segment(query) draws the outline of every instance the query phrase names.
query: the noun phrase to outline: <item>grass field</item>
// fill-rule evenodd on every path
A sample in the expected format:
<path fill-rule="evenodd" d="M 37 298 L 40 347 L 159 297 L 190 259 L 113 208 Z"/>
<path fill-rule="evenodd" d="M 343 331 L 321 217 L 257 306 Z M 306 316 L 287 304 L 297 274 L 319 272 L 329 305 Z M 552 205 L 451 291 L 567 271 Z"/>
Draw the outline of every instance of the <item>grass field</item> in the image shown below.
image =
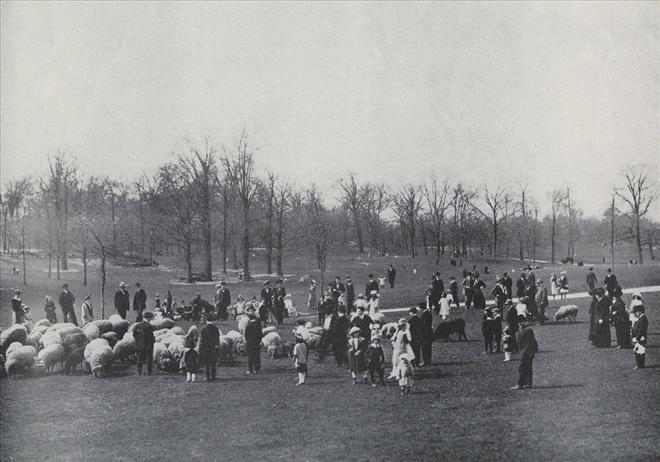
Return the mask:
<path fill-rule="evenodd" d="M 501 354 L 483 355 L 478 312 L 465 312 L 470 342 L 434 343 L 434 367 L 418 371 L 413 394 L 402 399 L 395 384 L 382 389 L 352 384 L 347 371 L 336 367 L 331 356 L 321 363 L 312 359 L 308 384 L 295 388 L 295 372 L 289 359 L 263 360 L 263 374 L 246 377 L 244 356 L 236 366 L 220 368 L 218 382 L 186 384 L 181 375 L 157 374 L 151 377 L 137 377 L 133 366 L 115 365 L 111 378 L 95 379 L 85 375 L 11 379 L 0 381 L 0 459 L 4 461 L 134 461 L 187 460 L 204 461 L 265 460 L 324 461 L 347 460 L 454 460 L 643 461 L 660 460 L 660 414 L 658 406 L 660 394 L 660 295 L 646 295 L 650 323 L 647 369 L 635 372 L 630 350 L 595 349 L 587 341 L 587 300 L 579 300 L 579 322 L 534 326 L 541 350 L 534 362 L 535 390 L 510 391 L 516 380 L 518 362 L 503 363 Z M 417 301 L 434 266 L 420 258 L 414 277 L 408 259 L 392 259 L 399 272 L 397 289 L 383 291 L 383 306 L 410 305 Z M 172 274 L 138 269 L 112 271 L 112 285 L 122 278 L 130 282 L 140 279 L 149 291 L 165 292 Z M 381 272 L 390 260 L 363 261 L 333 259 L 329 275 L 350 273 L 360 288 L 368 271 Z M 624 286 L 659 283 L 658 266 L 617 267 L 617 273 Z M 44 272 L 25 292 L 25 300 L 35 306 L 47 291 L 56 295 L 59 283 L 45 279 Z M 582 289 L 585 268 L 569 267 L 569 279 Z M 232 292 L 258 293 L 260 282 L 232 286 Z M 289 282 L 288 286 L 301 304 L 305 285 Z M 176 286 L 175 296 L 189 298 L 198 288 Z M 9 308 L 4 302 L 0 314 L 0 325 L 6 325 Z M 69 275 L 74 292 L 81 293 L 77 274 Z M 536 271 L 544 279 L 557 267 Z M 18 285 L 3 274 L 3 287 Z M 489 264 L 499 270 L 520 265 Z M 299 268 L 289 265 L 298 276 L 305 270 L 302 262 Z M 210 297 L 213 289 L 205 285 L 201 293 Z M 222 331 L 233 327 L 232 323 L 222 323 Z M 40 307 L 34 309 L 36 319 L 43 313 Z M 439 268 L 446 276 L 448 267 Z"/>

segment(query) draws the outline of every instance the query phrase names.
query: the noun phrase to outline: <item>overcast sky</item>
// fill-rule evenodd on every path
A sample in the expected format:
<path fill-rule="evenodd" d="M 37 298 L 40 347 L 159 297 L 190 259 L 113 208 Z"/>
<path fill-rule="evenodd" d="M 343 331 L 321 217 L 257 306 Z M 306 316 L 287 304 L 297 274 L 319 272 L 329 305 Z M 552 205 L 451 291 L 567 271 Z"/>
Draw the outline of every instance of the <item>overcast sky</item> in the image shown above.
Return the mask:
<path fill-rule="evenodd" d="M 1 2 L 1 181 L 28 174 L 44 174 L 49 154 L 62 150 L 75 156 L 84 173 L 133 179 L 143 172 L 149 174 L 183 144 L 181 140 L 209 135 L 219 146 L 233 144 L 244 127 L 257 150 L 257 163 L 301 184 L 315 182 L 326 190 L 350 170 L 367 180 L 399 184 L 425 181 L 431 172 L 478 186 L 485 184 L 527 185 L 544 212 L 551 189 L 571 185 L 579 206 L 589 215 L 601 215 L 620 171 L 627 163 L 656 163 L 660 160 L 660 3 L 379 3 L 132 3 Z M 660 204 L 652 213 L 660 219 Z"/>

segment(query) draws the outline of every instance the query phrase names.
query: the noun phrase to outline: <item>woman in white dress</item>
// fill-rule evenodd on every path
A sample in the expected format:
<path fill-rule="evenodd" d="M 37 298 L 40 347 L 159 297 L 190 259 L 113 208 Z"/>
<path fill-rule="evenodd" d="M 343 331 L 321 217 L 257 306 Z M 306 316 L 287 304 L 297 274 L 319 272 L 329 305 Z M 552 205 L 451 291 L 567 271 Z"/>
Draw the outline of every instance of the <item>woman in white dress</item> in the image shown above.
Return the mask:
<path fill-rule="evenodd" d="M 440 307 L 440 311 L 439 313 L 442 319 L 442 320 L 446 320 L 449 316 L 450 312 L 450 297 L 452 297 L 444 292 L 443 292 L 439 301 Z"/>
<path fill-rule="evenodd" d="M 559 286 L 556 273 L 553 273 L 550 280 L 551 292 L 553 299 L 554 300 L 559 293 Z"/>
<path fill-rule="evenodd" d="M 393 379 L 398 378 L 398 373 L 399 355 L 402 353 L 406 353 L 413 361 L 415 357 L 410 342 L 411 337 L 408 326 L 407 319 L 401 318 L 398 323 L 398 329 L 393 338 L 392 343 L 393 350 L 392 351 L 392 370 L 388 378 Z"/>

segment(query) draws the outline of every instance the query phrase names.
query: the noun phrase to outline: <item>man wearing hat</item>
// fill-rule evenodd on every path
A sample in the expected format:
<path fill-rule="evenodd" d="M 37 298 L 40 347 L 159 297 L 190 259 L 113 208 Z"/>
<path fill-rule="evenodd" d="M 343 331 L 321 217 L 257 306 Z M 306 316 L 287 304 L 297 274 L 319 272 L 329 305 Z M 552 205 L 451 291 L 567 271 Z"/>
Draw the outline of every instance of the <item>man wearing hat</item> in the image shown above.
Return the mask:
<path fill-rule="evenodd" d="M 373 322 L 369 316 L 365 312 L 364 306 L 358 306 L 357 311 L 357 315 L 352 321 L 351 325 L 359 329 L 360 338 L 361 336 L 368 344 L 371 339 L 371 329 L 370 327 Z"/>
<path fill-rule="evenodd" d="M 542 280 L 538 280 L 537 284 L 538 288 L 536 295 L 536 303 L 538 310 L 538 314 L 537 318 L 540 324 L 542 324 L 548 319 L 545 315 L 545 311 L 549 304 L 548 293 L 547 289 L 544 285 Z"/>
<path fill-rule="evenodd" d="M 421 349 L 423 365 L 427 367 L 431 366 L 432 356 L 433 330 L 433 316 L 429 305 L 425 303 L 421 303 L 419 306 L 422 310 L 420 317 L 421 325 Z"/>
<path fill-rule="evenodd" d="M 532 389 L 533 383 L 533 370 L 532 365 L 535 354 L 538 352 L 538 344 L 535 337 L 534 332 L 526 318 L 523 316 L 519 316 L 518 321 L 522 328 L 519 333 L 517 341 L 520 353 L 520 360 L 518 384 L 511 389 L 517 390 L 527 387 Z"/>
<path fill-rule="evenodd" d="M 345 283 L 345 298 L 346 310 L 352 313 L 355 300 L 355 290 L 353 282 L 350 276 L 346 274 Z"/>
<path fill-rule="evenodd" d="M 247 374 L 257 374 L 260 370 L 260 356 L 262 333 L 262 325 L 259 318 L 256 315 L 254 305 L 247 306 L 248 322 L 245 330 L 246 350 L 248 362 L 248 367 Z"/>
<path fill-rule="evenodd" d="M 608 295 L 608 296 L 612 297 L 617 286 L 618 286 L 618 282 L 616 277 L 612 272 L 611 268 L 608 268 L 607 273 L 603 281 L 607 291 Z"/>
<path fill-rule="evenodd" d="M 394 288 L 395 285 L 396 271 L 392 264 L 390 264 L 387 270 L 387 275 L 388 281 L 390 285 L 390 288 Z"/>
<path fill-rule="evenodd" d="M 596 288 L 596 286 L 598 281 L 596 276 L 594 272 L 594 268 L 590 267 L 588 270 L 586 277 L 586 282 L 589 294 L 590 293 Z"/>
<path fill-rule="evenodd" d="M 77 326 L 78 325 L 74 309 L 75 297 L 71 291 L 69 291 L 68 283 L 65 283 L 59 297 L 59 303 L 61 307 L 63 315 L 63 322 L 71 322 Z"/>
<path fill-rule="evenodd" d="M 216 291 L 214 299 L 216 311 L 217 318 L 221 320 L 226 320 L 228 317 L 228 308 L 231 303 L 231 299 L 230 292 L 226 285 L 224 280 L 216 285 Z"/>
<path fill-rule="evenodd" d="M 424 331 L 421 319 L 418 316 L 418 311 L 416 307 L 412 307 L 409 311 L 410 315 L 408 321 L 409 329 L 411 337 L 411 345 L 415 358 L 412 365 L 421 367 L 424 366 L 424 359 L 419 359 L 423 357 L 420 354 L 421 347 L 424 335 Z"/>
<path fill-rule="evenodd" d="M 21 297 L 21 292 L 18 288 L 14 292 L 14 296 L 11 301 L 12 310 L 14 315 L 14 324 L 20 324 L 24 322 L 24 318 L 25 314 L 23 307 L 23 303 Z"/>
<path fill-rule="evenodd" d="M 283 285 L 283 281 L 279 278 L 276 283 L 276 286 L 273 292 L 273 303 L 272 307 L 273 311 L 273 314 L 278 326 L 282 324 L 285 310 L 285 304 L 284 299 L 286 295 L 286 290 Z"/>
<path fill-rule="evenodd" d="M 143 369 L 143 364 L 147 362 L 147 371 L 148 375 L 152 375 L 153 355 L 153 351 L 155 340 L 153 329 L 149 321 L 153 318 L 153 313 L 148 311 L 141 313 L 141 320 L 136 323 L 132 333 L 135 341 L 137 356 L 137 369 L 138 375 L 142 375 Z"/>
<path fill-rule="evenodd" d="M 361 330 L 359 327 L 355 326 L 349 330 L 350 339 L 348 343 L 348 355 L 349 367 L 353 380 L 353 384 L 357 384 L 359 375 L 362 375 L 362 379 L 363 383 L 367 383 L 367 375 L 366 352 L 369 343 L 370 342 L 360 335 Z"/>
<path fill-rule="evenodd" d="M 206 314 L 202 314 L 202 319 L 205 323 L 203 327 L 200 330 L 199 354 L 200 364 L 205 366 L 207 381 L 212 381 L 216 379 L 216 373 L 217 369 L 216 365 L 217 361 L 217 355 L 220 343 L 220 334 L 218 328 L 214 325 Z"/>
<path fill-rule="evenodd" d="M 136 321 L 142 320 L 142 314 L 146 307 L 147 295 L 145 291 L 141 286 L 141 285 L 138 281 L 136 284 L 136 291 L 133 298 L 133 309 L 137 312 L 136 317 Z"/>
<path fill-rule="evenodd" d="M 264 281 L 264 286 L 261 291 L 262 304 L 259 311 L 259 315 L 263 324 L 267 323 L 268 317 L 268 313 L 272 312 L 273 294 L 273 290 L 270 286 L 270 281 Z"/>
<path fill-rule="evenodd" d="M 610 310 L 611 302 L 609 298 L 605 296 L 602 290 L 595 290 L 595 296 L 596 300 L 593 345 L 602 348 L 609 348 L 611 345 L 610 318 Z"/>
<path fill-rule="evenodd" d="M 344 294 L 346 289 L 339 276 L 336 276 L 334 283 L 330 283 L 330 288 L 329 286 L 330 291 L 335 303 L 337 303 L 341 295 Z"/>
<path fill-rule="evenodd" d="M 632 341 L 634 345 L 633 349 L 635 356 L 635 369 L 645 368 L 645 357 L 647 341 L 648 320 L 645 314 L 645 309 L 643 304 L 640 301 L 639 303 L 635 303 L 632 309 L 635 317 L 635 320 L 632 326 Z"/>
<path fill-rule="evenodd" d="M 127 286 L 125 282 L 120 282 L 119 288 L 116 292 L 114 298 L 114 305 L 117 312 L 123 319 L 126 319 L 127 313 L 130 308 L 130 296 L 127 290 Z"/>

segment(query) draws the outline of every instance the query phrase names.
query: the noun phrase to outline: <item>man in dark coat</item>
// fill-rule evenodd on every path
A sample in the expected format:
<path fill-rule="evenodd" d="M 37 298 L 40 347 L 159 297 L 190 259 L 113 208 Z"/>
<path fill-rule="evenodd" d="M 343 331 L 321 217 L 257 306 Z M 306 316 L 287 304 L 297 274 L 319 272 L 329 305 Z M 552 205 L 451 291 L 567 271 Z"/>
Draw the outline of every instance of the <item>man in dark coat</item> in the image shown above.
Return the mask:
<path fill-rule="evenodd" d="M 218 328 L 210 321 L 207 315 L 203 315 L 202 319 L 205 321 L 205 324 L 200 330 L 199 357 L 200 361 L 205 367 L 207 381 L 212 381 L 216 379 L 217 363 L 217 356 L 219 347 L 220 335 Z"/>
<path fill-rule="evenodd" d="M 592 291 L 592 298 L 590 303 L 589 312 L 589 316 L 590 320 L 588 340 L 593 343 L 595 338 L 596 327 L 598 298 L 596 296 L 597 293 L 605 294 L 603 288 L 597 288 Z"/>
<path fill-rule="evenodd" d="M 520 276 L 516 283 L 516 297 L 520 298 L 525 296 L 526 292 L 527 283 L 526 276 L 526 275 L 523 271 Z"/>
<path fill-rule="evenodd" d="M 246 349 L 248 360 L 248 367 L 247 374 L 257 374 L 260 370 L 260 357 L 262 333 L 262 326 L 259 318 L 256 317 L 254 306 L 247 307 L 248 321 L 245 331 Z"/>
<path fill-rule="evenodd" d="M 15 324 L 20 324 L 24 322 L 25 312 L 23 308 L 23 303 L 21 297 L 21 291 L 17 288 L 11 301 L 12 310 L 14 314 L 14 320 Z"/>
<path fill-rule="evenodd" d="M 341 295 L 345 293 L 345 287 L 343 283 L 341 283 L 341 279 L 337 275 L 334 282 L 330 284 L 330 288 L 331 294 L 335 302 L 337 303 Z"/>
<path fill-rule="evenodd" d="M 282 324 L 284 315 L 285 307 L 284 299 L 286 295 L 286 290 L 283 285 L 283 281 L 281 279 L 276 282 L 276 287 L 273 292 L 273 301 L 272 306 L 273 312 L 276 322 L 278 326 Z"/>
<path fill-rule="evenodd" d="M 344 308 L 340 308 L 332 324 L 331 331 L 331 339 L 333 351 L 335 358 L 338 367 L 348 364 L 347 352 L 348 346 L 348 331 L 350 327 L 350 321 L 346 315 L 346 311 Z"/>
<path fill-rule="evenodd" d="M 265 324 L 268 319 L 268 313 L 272 312 L 273 290 L 270 286 L 270 281 L 265 281 L 264 286 L 261 291 L 262 305 L 259 312 L 261 322 Z"/>
<path fill-rule="evenodd" d="M 365 287 L 365 295 L 368 301 L 377 298 L 377 294 L 379 293 L 379 284 L 374 278 L 373 273 L 368 275 L 369 280 Z"/>
<path fill-rule="evenodd" d="M 612 272 L 611 268 L 608 268 L 607 273 L 604 279 L 604 284 L 606 288 L 608 297 L 613 297 L 616 289 L 619 284 L 616 277 Z"/>
<path fill-rule="evenodd" d="M 351 325 L 360 328 L 360 337 L 364 339 L 368 342 L 372 341 L 371 340 L 371 329 L 372 319 L 366 314 L 363 306 L 359 306 L 357 309 L 357 316 L 352 320 Z"/>
<path fill-rule="evenodd" d="M 596 286 L 598 281 L 596 275 L 595 275 L 593 267 L 590 267 L 586 276 L 586 282 L 589 294 L 590 293 L 596 288 Z"/>
<path fill-rule="evenodd" d="M 149 320 L 153 318 L 153 314 L 150 312 L 145 312 L 140 314 L 142 318 L 138 321 L 137 321 L 133 329 L 133 336 L 135 341 L 137 356 L 137 369 L 138 375 L 142 375 L 143 369 L 143 365 L 146 361 L 148 375 L 152 375 L 153 355 L 153 350 L 155 339 L 153 332 L 153 328 L 149 322 Z"/>
<path fill-rule="evenodd" d="M 348 274 L 345 279 L 345 304 L 347 312 L 352 312 L 353 310 L 355 299 L 355 290 L 353 282 L 350 276 Z"/>
<path fill-rule="evenodd" d="M 387 271 L 387 277 L 391 288 L 394 288 L 396 275 L 396 271 L 392 264 L 390 264 Z"/>
<path fill-rule="evenodd" d="M 512 389 L 521 389 L 525 387 L 532 388 L 533 384 L 533 370 L 532 365 L 534 356 L 538 351 L 538 344 L 535 337 L 534 332 L 523 316 L 521 316 L 518 321 L 522 324 L 522 328 L 519 333 L 517 341 L 519 346 L 520 356 L 519 377 L 518 384 Z"/>
<path fill-rule="evenodd" d="M 645 368 L 645 351 L 647 343 L 648 329 L 648 320 L 645 314 L 645 309 L 643 305 L 639 304 L 633 307 L 633 314 L 637 317 L 632 326 L 632 340 L 635 345 L 634 351 L 636 364 L 635 369 Z"/>
<path fill-rule="evenodd" d="M 74 305 L 75 301 L 75 297 L 71 291 L 69 291 L 68 284 L 66 283 L 62 285 L 63 289 L 59 297 L 59 303 L 61 307 L 63 315 L 63 322 L 70 322 L 77 326 L 78 325 L 75 313 Z"/>
<path fill-rule="evenodd" d="M 219 285 L 216 286 L 216 293 L 214 298 L 216 313 L 217 318 L 221 320 L 226 320 L 228 317 L 228 308 L 231 303 L 231 295 L 229 290 L 226 286 L 225 281 L 221 281 Z"/>
<path fill-rule="evenodd" d="M 416 366 L 421 366 L 425 364 L 421 356 L 421 346 L 424 335 L 424 330 L 422 322 L 418 315 L 418 311 L 416 307 L 412 307 L 409 311 L 410 316 L 408 320 L 409 327 L 411 338 L 411 345 L 415 358 L 413 365 Z"/>
<path fill-rule="evenodd" d="M 114 300 L 114 305 L 117 312 L 123 319 L 126 319 L 127 313 L 130 308 L 130 297 L 129 293 L 126 288 L 126 282 L 121 282 L 119 286 L 119 290 L 115 293 Z"/>
<path fill-rule="evenodd" d="M 433 277 L 432 282 L 432 295 L 435 300 L 439 300 L 444 292 L 444 285 L 443 281 L 439 272 L 436 272 Z"/>
<path fill-rule="evenodd" d="M 433 316 L 430 307 L 425 304 L 419 304 L 422 311 L 420 317 L 422 329 L 421 330 L 421 346 L 422 362 L 421 366 L 430 367 L 432 362 L 433 325 Z"/>
<path fill-rule="evenodd" d="M 136 291 L 133 298 L 133 308 L 137 313 L 136 317 L 136 321 L 142 321 L 142 314 L 146 307 L 147 296 L 145 290 L 141 286 L 141 285 L 138 281 L 136 284 Z"/>
<path fill-rule="evenodd" d="M 465 302 L 465 308 L 470 309 L 473 299 L 473 284 L 472 273 L 468 272 L 464 278 L 462 283 L 464 292 Z"/>

